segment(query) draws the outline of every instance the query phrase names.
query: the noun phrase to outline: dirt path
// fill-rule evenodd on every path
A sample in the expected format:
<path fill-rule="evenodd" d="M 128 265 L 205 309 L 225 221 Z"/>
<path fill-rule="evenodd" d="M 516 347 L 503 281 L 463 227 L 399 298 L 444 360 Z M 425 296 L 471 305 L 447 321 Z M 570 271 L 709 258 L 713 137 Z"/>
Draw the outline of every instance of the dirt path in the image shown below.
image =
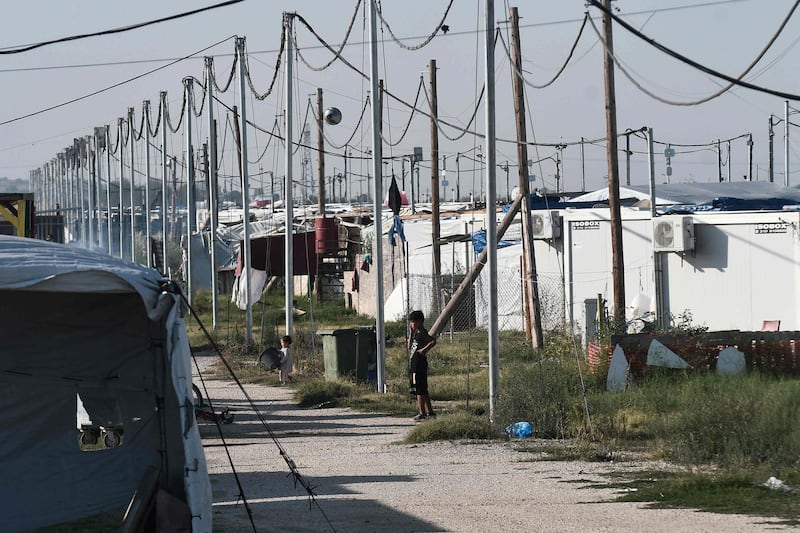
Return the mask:
<path fill-rule="evenodd" d="M 228 407 L 235 415 L 234 423 L 223 427 L 229 450 L 251 508 L 258 531 L 409 531 L 522 531 L 595 532 L 764 531 L 777 529 L 768 519 L 696 512 L 689 510 L 651 510 L 634 503 L 610 503 L 614 490 L 581 488 L 589 483 L 605 481 L 604 473 L 646 466 L 628 463 L 533 462 L 507 444 L 435 443 L 415 446 L 397 444 L 413 425 L 413 421 L 340 409 L 299 409 L 291 403 L 291 389 L 248 385 L 247 389 L 289 456 L 294 460 L 303 476 L 315 487 L 320 507 L 333 526 L 332 530 L 319 508 L 311 507 L 303 489 L 294 483 L 278 450 L 238 389 L 230 382 L 206 381 L 210 397 L 218 407 Z M 244 506 L 237 499 L 238 490 L 224 449 L 213 425 L 204 422 L 201 427 L 213 490 L 215 531 L 252 531 Z"/>

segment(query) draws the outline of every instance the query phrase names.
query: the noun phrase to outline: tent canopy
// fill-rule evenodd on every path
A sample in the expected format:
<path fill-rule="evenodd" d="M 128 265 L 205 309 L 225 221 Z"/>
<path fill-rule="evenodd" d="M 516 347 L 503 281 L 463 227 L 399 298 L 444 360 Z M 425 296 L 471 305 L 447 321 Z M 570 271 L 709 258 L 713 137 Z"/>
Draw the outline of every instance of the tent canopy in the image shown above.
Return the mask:
<path fill-rule="evenodd" d="M 159 487 L 185 503 L 194 531 L 211 531 L 210 486 L 191 401 L 190 352 L 180 310 L 180 298 L 156 271 L 96 253 L 49 242 L 0 236 L 0 396 L 0 469 L 6 482 L 0 485 L 0 510 L 4 527 L 13 531 L 55 524 L 126 506 L 149 467 L 159 470 Z M 79 445 L 79 425 L 105 429 L 115 427 L 122 435 L 121 447 L 89 451 Z M 79 403 L 86 418 L 83 422 L 78 414 Z"/>

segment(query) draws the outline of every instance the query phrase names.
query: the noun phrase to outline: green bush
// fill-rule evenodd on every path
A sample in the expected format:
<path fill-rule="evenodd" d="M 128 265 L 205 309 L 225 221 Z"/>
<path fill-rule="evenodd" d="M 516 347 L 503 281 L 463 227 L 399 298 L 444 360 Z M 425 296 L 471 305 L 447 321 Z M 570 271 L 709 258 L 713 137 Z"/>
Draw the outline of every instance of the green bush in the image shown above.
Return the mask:
<path fill-rule="evenodd" d="M 500 436 L 498 431 L 491 425 L 487 418 L 465 413 L 454 413 L 456 414 L 441 415 L 423 422 L 418 425 L 409 433 L 404 442 L 409 444 L 435 441 L 469 439 L 494 439 Z"/>

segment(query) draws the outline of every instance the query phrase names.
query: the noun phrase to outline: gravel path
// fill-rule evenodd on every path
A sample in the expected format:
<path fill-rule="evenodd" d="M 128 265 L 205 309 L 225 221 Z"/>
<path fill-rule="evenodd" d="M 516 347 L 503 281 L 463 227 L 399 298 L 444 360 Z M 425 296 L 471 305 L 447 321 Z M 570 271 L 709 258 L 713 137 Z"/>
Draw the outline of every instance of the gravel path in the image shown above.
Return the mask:
<path fill-rule="evenodd" d="M 226 442 L 259 531 L 385 531 L 390 532 L 445 531 L 649 532 L 712 531 L 765 531 L 777 529 L 768 519 L 697 512 L 690 510 L 653 510 L 636 503 L 612 503 L 613 489 L 582 488 L 593 482 L 603 482 L 607 472 L 647 467 L 643 464 L 528 461 L 508 443 L 435 443 L 420 445 L 397 445 L 414 423 L 408 420 L 341 409 L 299 409 L 291 401 L 291 389 L 250 385 L 246 388 L 301 473 L 315 488 L 320 509 L 312 506 L 301 487 L 295 485 L 277 448 L 233 382 L 206 381 L 208 392 L 217 409 L 228 407 L 235 416 L 233 424 L 223 426 Z M 215 531 L 252 531 L 224 450 L 214 425 L 200 423 L 213 490 Z"/>

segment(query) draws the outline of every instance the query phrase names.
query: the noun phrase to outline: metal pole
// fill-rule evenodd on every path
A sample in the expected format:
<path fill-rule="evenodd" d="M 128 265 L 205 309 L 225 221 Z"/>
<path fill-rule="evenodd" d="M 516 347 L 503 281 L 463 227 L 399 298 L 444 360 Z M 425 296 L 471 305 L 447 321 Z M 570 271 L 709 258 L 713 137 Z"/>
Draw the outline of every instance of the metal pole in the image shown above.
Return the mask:
<path fill-rule="evenodd" d="M 584 143 L 584 139 L 585 138 L 581 137 L 580 145 L 581 161 L 581 191 L 585 193 L 585 162 Z"/>
<path fill-rule="evenodd" d="M 119 224 L 119 257 L 124 260 L 124 210 L 124 198 L 123 194 L 124 188 L 124 162 L 123 123 L 124 119 L 120 118 L 118 119 L 119 153 L 119 187 L 118 202 Z"/>
<path fill-rule="evenodd" d="M 209 158 L 208 173 L 210 212 L 210 241 L 212 308 L 212 329 L 218 329 L 219 298 L 218 275 L 216 249 L 216 236 L 218 224 L 218 197 L 217 154 L 217 126 L 213 111 L 213 84 L 212 79 L 213 57 L 205 57 L 206 71 L 206 86 L 208 106 L 207 115 L 210 141 L 209 146 Z"/>
<path fill-rule="evenodd" d="M 631 175 L 631 165 L 630 167 L 631 160 L 630 139 L 630 132 L 626 132 L 626 181 L 626 185 L 630 187 L 631 181 L 630 179 Z"/>
<path fill-rule="evenodd" d="M 135 202 L 134 198 L 135 182 L 135 170 L 134 166 L 135 152 L 135 142 L 134 111 L 133 107 L 128 108 L 130 162 L 129 166 L 130 170 L 130 248 L 131 254 L 130 258 L 132 263 L 136 261 L 135 246 Z"/>
<path fill-rule="evenodd" d="M 655 251 L 655 231 L 651 231 L 651 245 L 653 265 L 653 275 L 656 317 L 656 325 L 663 328 L 667 325 L 662 307 L 663 305 L 663 283 L 661 261 L 661 255 Z M 648 156 L 649 187 L 650 199 L 651 228 L 657 216 L 656 209 L 656 187 L 655 168 L 654 137 L 652 128 L 647 128 Z"/>
<path fill-rule="evenodd" d="M 110 126 L 105 124 L 106 154 L 106 180 L 107 184 L 106 197 L 107 225 L 108 252 L 109 256 L 113 254 L 113 226 L 111 204 L 111 157 L 110 134 Z"/>
<path fill-rule="evenodd" d="M 187 206 L 187 226 L 186 235 L 187 239 L 186 250 L 187 257 L 186 262 L 187 267 L 186 272 L 187 299 L 189 304 L 192 305 L 193 287 L 193 274 L 192 257 L 193 249 L 192 238 L 195 222 L 195 200 L 194 196 L 195 180 L 195 173 L 192 131 L 193 95 L 193 78 L 187 76 L 183 81 L 186 93 L 185 144 L 186 163 L 187 173 L 187 190 L 186 194 Z"/>
<path fill-rule="evenodd" d="M 161 233 L 162 239 L 162 267 L 164 276 L 169 275 L 168 260 L 168 247 L 167 242 L 168 234 L 167 230 L 168 224 L 167 207 L 168 209 L 168 167 L 167 144 L 167 130 L 168 126 L 167 115 L 167 91 L 160 91 L 160 98 L 161 114 L 162 118 L 161 125 L 162 134 L 161 145 L 162 151 L 162 173 L 161 196 L 161 221 L 162 229 Z"/>
<path fill-rule="evenodd" d="M 94 215 L 95 211 L 94 194 L 94 154 L 91 140 L 92 136 L 86 136 L 86 163 L 87 189 L 87 202 L 88 211 L 87 215 L 88 229 L 88 246 L 91 250 L 94 246 Z"/>
<path fill-rule="evenodd" d="M 318 159 L 318 167 L 317 171 L 318 175 L 317 183 L 318 193 L 318 200 L 317 215 L 323 219 L 325 215 L 325 185 L 324 181 L 325 167 L 324 140 L 324 125 L 323 92 L 321 88 L 317 88 L 317 129 L 318 137 L 317 141 Z M 345 172 L 346 174 L 347 161 L 345 153 Z"/>
<path fill-rule="evenodd" d="M 494 12 L 494 0 L 485 0 L 485 26 L 484 30 L 486 99 L 485 103 L 486 159 L 486 247 L 488 251 L 489 301 L 488 345 L 489 369 L 489 413 L 491 422 L 495 421 L 497 399 L 499 394 L 499 355 L 498 322 L 497 265 L 497 225 L 495 204 L 496 198 L 496 148 L 494 46 L 495 21 Z"/>
<path fill-rule="evenodd" d="M 784 132 L 785 130 L 784 153 L 785 164 L 784 167 L 784 186 L 788 187 L 789 185 L 790 166 L 789 149 L 789 135 L 790 131 L 789 124 L 789 103 L 787 99 L 784 109 L 785 113 L 784 121 L 785 125 Z"/>
<path fill-rule="evenodd" d="M 721 143 L 721 142 L 718 138 L 717 144 L 718 162 L 718 181 L 721 182 L 723 181 L 722 170 Z"/>
<path fill-rule="evenodd" d="M 774 182 L 774 140 L 773 117 L 772 113 L 769 117 L 769 127 L 768 131 L 769 149 L 769 174 L 768 178 L 770 183 Z"/>
<path fill-rule="evenodd" d="M 727 180 L 730 184 L 731 180 L 731 142 L 727 140 Z"/>
<path fill-rule="evenodd" d="M 461 201 L 460 184 L 460 155 L 458 152 L 456 155 L 456 168 L 457 172 L 456 177 L 456 201 Z"/>
<path fill-rule="evenodd" d="M 150 142 L 150 135 L 149 131 L 150 125 L 150 101 L 146 99 L 143 103 L 143 113 L 145 113 L 145 119 L 146 123 L 143 132 L 145 143 L 145 207 L 144 211 L 145 233 L 146 243 L 145 241 L 146 259 L 145 264 L 149 267 L 153 267 L 152 256 L 151 231 L 150 184 L 151 159 Z"/>
<path fill-rule="evenodd" d="M 238 66 L 239 70 L 240 99 L 241 111 L 240 146 L 243 214 L 243 269 L 242 273 L 245 277 L 245 283 L 247 290 L 245 295 L 246 309 L 246 339 L 249 344 L 253 342 L 252 331 L 253 321 L 251 295 L 251 250 L 249 216 L 249 178 L 247 158 L 247 132 L 246 109 L 246 71 L 245 38 L 236 38 L 236 45 L 239 56 Z M 285 144 L 290 145 L 288 137 Z M 286 28 L 284 19 L 284 31 L 288 31 Z M 289 35 L 286 42 L 290 42 Z M 287 52 L 287 57 L 291 55 Z"/>
<path fill-rule="evenodd" d="M 748 133 L 748 139 L 747 143 L 748 147 L 748 181 L 753 181 L 752 171 L 753 167 L 753 146 L 752 133 Z"/>
<path fill-rule="evenodd" d="M 79 139 L 78 148 L 79 146 L 78 155 L 79 170 L 77 174 L 78 186 L 78 197 L 80 206 L 81 242 L 83 247 L 86 248 L 88 244 L 88 226 L 86 218 L 87 208 L 86 210 L 87 198 L 85 189 L 86 175 L 86 162 L 89 158 L 85 158 L 86 150 L 85 139 Z"/>
<path fill-rule="evenodd" d="M 293 53 L 293 44 L 291 32 L 292 28 L 293 15 L 285 14 L 286 45 L 285 98 L 286 104 L 285 127 L 285 146 L 286 150 L 285 157 L 285 211 L 286 215 L 285 224 L 285 325 L 286 335 L 291 335 L 293 330 L 293 297 L 294 293 L 293 264 L 293 167 L 292 163 L 293 113 Z"/>
<path fill-rule="evenodd" d="M 386 392 L 384 301 L 384 289 L 382 219 L 382 173 L 381 114 L 381 95 L 378 89 L 378 76 L 377 23 L 376 0 L 370 0 L 369 20 L 370 38 L 370 87 L 373 97 L 371 101 L 372 123 L 372 167 L 374 178 L 374 192 L 373 203 L 375 232 L 374 247 L 376 267 L 376 323 L 377 389 L 380 394 Z"/>

